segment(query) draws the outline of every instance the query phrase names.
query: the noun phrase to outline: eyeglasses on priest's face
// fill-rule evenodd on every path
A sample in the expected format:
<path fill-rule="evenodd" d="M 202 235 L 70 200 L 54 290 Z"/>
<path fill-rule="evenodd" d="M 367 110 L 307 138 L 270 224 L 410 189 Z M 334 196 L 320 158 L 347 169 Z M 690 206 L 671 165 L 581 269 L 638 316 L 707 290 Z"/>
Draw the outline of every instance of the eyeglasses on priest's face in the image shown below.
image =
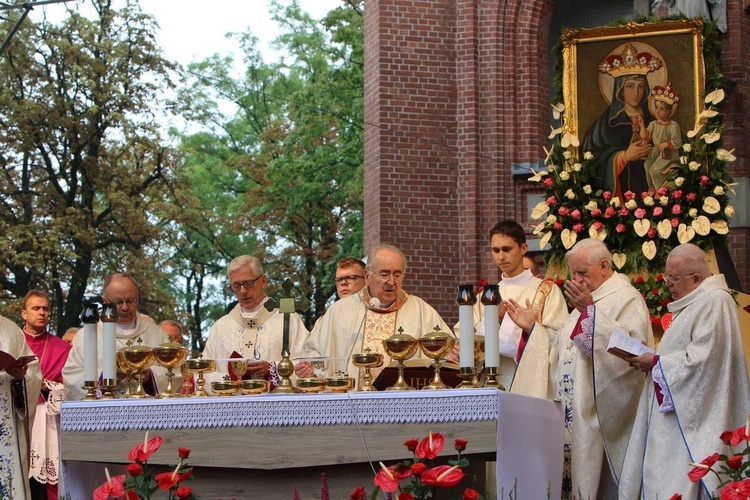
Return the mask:
<path fill-rule="evenodd" d="M 337 284 L 348 284 L 356 282 L 359 279 L 364 279 L 364 276 L 352 274 L 334 278 L 334 283 Z"/>
<path fill-rule="evenodd" d="M 117 308 L 124 306 L 132 307 L 138 302 L 138 298 L 132 298 L 117 300 L 110 299 L 105 296 L 103 298 L 109 303 L 113 304 Z"/>
<path fill-rule="evenodd" d="M 263 274 L 257 277 L 258 278 L 238 282 L 234 282 L 230 283 L 230 289 L 234 292 L 238 292 L 243 286 L 247 291 L 251 290 L 254 286 L 256 282 L 266 275 Z"/>
<path fill-rule="evenodd" d="M 403 280 L 404 274 L 402 271 L 388 272 L 390 271 L 383 270 L 379 271 L 371 270 L 369 271 L 380 281 L 384 283 L 392 280 L 395 283 L 399 283 Z"/>
<path fill-rule="evenodd" d="M 688 273 L 678 276 L 673 276 L 668 274 L 664 275 L 664 281 L 667 286 L 673 285 L 679 282 L 682 278 L 696 274 L 697 273 Z"/>

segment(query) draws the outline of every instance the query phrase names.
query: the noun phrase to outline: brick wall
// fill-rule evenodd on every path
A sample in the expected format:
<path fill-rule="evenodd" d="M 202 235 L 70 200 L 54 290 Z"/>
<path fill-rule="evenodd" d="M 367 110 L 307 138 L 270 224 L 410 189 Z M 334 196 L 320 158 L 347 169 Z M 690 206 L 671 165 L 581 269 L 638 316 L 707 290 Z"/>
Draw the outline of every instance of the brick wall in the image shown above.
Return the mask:
<path fill-rule="evenodd" d="M 381 242 L 395 243 L 409 256 L 409 270 L 404 288 L 433 304 L 450 324 L 458 318 L 455 294 L 457 284 L 498 278 L 498 271 L 489 254 L 487 231 L 498 219 L 513 218 L 530 227 L 527 194 L 537 192 L 539 187 L 511 175 L 511 165 L 539 162 L 549 129 L 549 22 L 556 3 L 551 0 L 501 1 L 495 0 L 367 0 L 365 14 L 365 250 Z M 735 83 L 727 110 L 725 148 L 736 148 L 737 161 L 732 167 L 733 176 L 746 178 L 749 172 L 747 144 L 750 116 L 748 107 L 750 44 L 750 21 L 742 0 L 728 0 L 729 32 L 723 39 L 722 69 Z M 731 233 L 730 250 L 745 290 L 750 289 L 747 251 L 750 235 L 748 228 L 735 228 Z"/>

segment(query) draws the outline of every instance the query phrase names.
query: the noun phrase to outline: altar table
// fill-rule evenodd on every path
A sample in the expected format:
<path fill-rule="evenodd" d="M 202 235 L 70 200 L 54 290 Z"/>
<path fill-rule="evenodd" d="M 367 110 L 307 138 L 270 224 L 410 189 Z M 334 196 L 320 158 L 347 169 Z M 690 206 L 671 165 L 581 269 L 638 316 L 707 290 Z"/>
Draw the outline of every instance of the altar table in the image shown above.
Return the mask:
<path fill-rule="evenodd" d="M 470 459 L 496 459 L 497 489 L 507 497 L 515 485 L 518 500 L 547 498 L 548 488 L 552 498 L 559 498 L 563 452 L 563 417 L 559 403 L 502 392 L 494 389 L 451 389 L 426 391 L 355 392 L 340 394 L 271 395 L 149 400 L 127 399 L 63 402 L 61 414 L 61 457 L 65 465 L 65 490 L 73 500 L 91 498 L 91 490 L 105 481 L 102 464 L 126 464 L 128 451 L 143 438 L 146 432 L 166 438 L 160 449 L 149 459 L 149 463 L 175 467 L 178 446 L 192 449 L 188 462 L 195 466 L 194 477 L 188 484 L 203 498 L 235 498 L 292 499 L 295 484 L 304 498 L 317 498 L 320 491 L 320 471 L 327 473 L 332 498 L 348 498 L 348 493 L 360 485 L 372 492 L 373 467 L 377 470 L 381 461 L 387 465 L 412 456 L 402 444 L 409 438 L 424 438 L 429 431 L 441 433 L 447 438 L 440 463 L 455 455 L 454 438 L 468 439 L 466 452 Z"/>

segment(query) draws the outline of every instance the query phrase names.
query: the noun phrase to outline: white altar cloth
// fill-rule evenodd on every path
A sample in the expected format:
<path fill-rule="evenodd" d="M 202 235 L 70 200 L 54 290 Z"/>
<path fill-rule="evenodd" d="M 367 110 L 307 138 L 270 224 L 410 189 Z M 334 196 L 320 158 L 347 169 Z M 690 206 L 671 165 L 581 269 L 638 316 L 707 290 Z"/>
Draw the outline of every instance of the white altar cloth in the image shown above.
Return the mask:
<path fill-rule="evenodd" d="M 411 458 L 403 443 L 407 438 L 422 438 L 430 431 L 444 433 L 447 443 L 442 455 L 453 455 L 452 438 L 468 438 L 467 454 L 496 453 L 497 489 L 507 497 L 516 484 L 518 500 L 547 498 L 548 488 L 552 499 L 558 498 L 561 487 L 563 448 L 563 418 L 559 403 L 487 389 L 453 389 L 434 391 L 392 391 L 365 393 L 245 396 L 154 400 L 65 401 L 61 410 L 62 459 L 90 476 L 92 463 L 126 463 L 127 451 L 141 439 L 146 429 L 167 439 L 163 448 L 191 447 L 190 463 L 199 468 L 196 476 L 201 479 L 201 466 L 248 470 L 246 478 L 255 472 L 247 469 L 265 470 L 264 482 L 270 485 L 269 471 L 295 469 L 333 465 L 386 461 Z M 90 498 L 89 486 L 82 488 L 85 478 L 68 476 L 66 492 L 80 491 L 71 498 Z M 160 449 L 148 462 L 155 464 L 173 464 L 174 452 Z M 268 454 L 268 443 L 274 443 L 272 455 Z M 278 498 L 290 498 L 289 494 L 279 494 Z M 243 453 L 232 454 L 239 447 Z M 88 461 L 88 468 L 79 468 Z"/>

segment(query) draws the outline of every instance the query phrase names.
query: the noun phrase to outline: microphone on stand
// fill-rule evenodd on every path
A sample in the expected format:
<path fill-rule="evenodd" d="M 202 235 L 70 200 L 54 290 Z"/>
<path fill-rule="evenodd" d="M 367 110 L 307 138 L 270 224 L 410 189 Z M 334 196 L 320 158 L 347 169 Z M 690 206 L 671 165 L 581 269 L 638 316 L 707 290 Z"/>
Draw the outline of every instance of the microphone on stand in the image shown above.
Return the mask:
<path fill-rule="evenodd" d="M 376 297 L 372 297 L 369 302 L 369 308 L 372 309 L 380 308 L 381 304 L 381 301 Z"/>

